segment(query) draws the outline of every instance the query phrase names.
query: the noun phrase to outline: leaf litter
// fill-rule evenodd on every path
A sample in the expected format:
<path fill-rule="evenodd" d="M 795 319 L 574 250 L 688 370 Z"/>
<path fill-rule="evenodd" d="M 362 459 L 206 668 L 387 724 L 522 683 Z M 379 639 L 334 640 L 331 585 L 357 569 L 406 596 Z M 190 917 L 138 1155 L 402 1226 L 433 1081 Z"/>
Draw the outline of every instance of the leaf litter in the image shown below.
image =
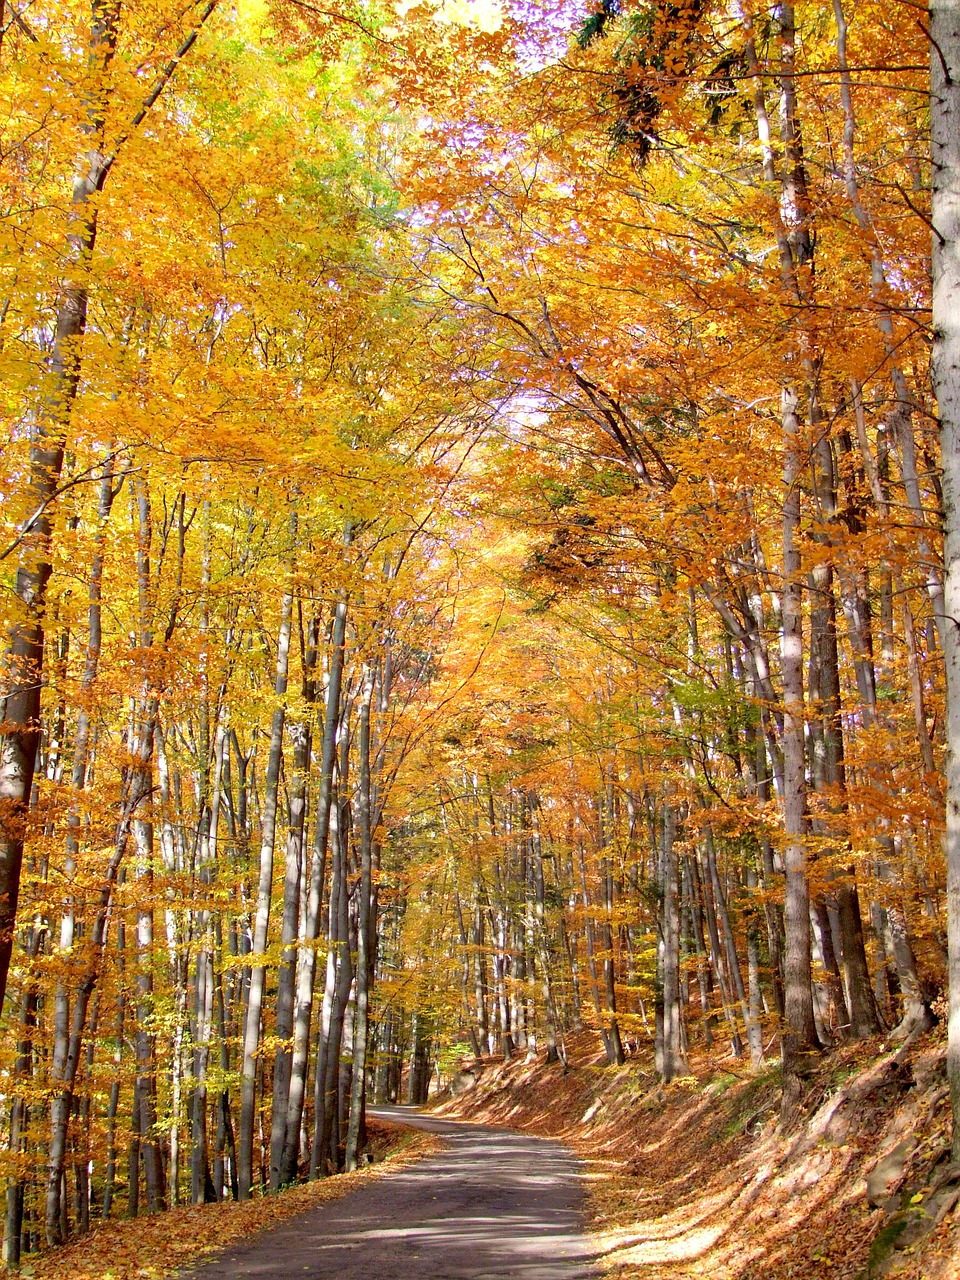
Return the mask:
<path fill-rule="evenodd" d="M 606 1066 L 595 1036 L 587 1032 L 568 1042 L 568 1065 L 487 1059 L 467 1064 L 464 1091 L 439 1107 L 444 1114 L 515 1127 L 564 1140 L 584 1161 L 588 1186 L 588 1217 L 603 1269 L 611 1280 L 956 1280 L 960 1275 L 960 1213 L 956 1204 L 918 1238 L 912 1213 L 926 1202 L 949 1166 L 949 1116 L 942 1037 L 928 1036 L 909 1049 L 894 1051 L 879 1040 L 830 1053 L 809 1080 L 798 1117 L 786 1127 L 780 1123 L 780 1072 L 773 1063 L 754 1074 L 738 1060 L 698 1059 L 691 1074 L 664 1086 L 634 1060 L 619 1068 Z M 907 1152 L 884 1207 L 868 1204 L 865 1176 L 900 1143 Z"/>
<path fill-rule="evenodd" d="M 443 1144 L 436 1136 L 371 1118 L 367 1125 L 375 1161 L 351 1172 L 289 1187 L 277 1195 L 259 1197 L 243 1202 L 226 1201 L 216 1204 L 181 1206 L 158 1214 L 108 1222 L 62 1247 L 29 1259 L 17 1273 L 25 1280 L 165 1280 L 198 1264 L 236 1242 L 345 1195 L 374 1179 L 393 1173 L 442 1148 Z"/>

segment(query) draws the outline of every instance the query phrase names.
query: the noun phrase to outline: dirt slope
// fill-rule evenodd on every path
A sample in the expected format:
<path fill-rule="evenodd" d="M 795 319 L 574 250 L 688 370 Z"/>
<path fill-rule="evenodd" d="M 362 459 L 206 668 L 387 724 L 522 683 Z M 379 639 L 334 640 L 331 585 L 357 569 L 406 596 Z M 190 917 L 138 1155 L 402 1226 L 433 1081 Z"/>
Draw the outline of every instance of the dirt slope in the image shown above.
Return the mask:
<path fill-rule="evenodd" d="M 888 1051 L 878 1042 L 830 1055 L 810 1083 L 799 1120 L 786 1131 L 779 1124 L 779 1069 L 774 1065 L 754 1076 L 740 1063 L 698 1063 L 695 1073 L 663 1089 L 636 1061 L 616 1070 L 603 1065 L 591 1036 L 583 1035 L 569 1048 L 569 1067 L 517 1060 L 506 1065 L 494 1059 L 471 1063 L 455 1084 L 464 1091 L 440 1104 L 441 1113 L 509 1125 L 563 1138 L 590 1162 L 592 1217 L 610 1275 L 620 1280 L 788 1280 L 853 1280 L 895 1275 L 905 1280 L 960 1280 L 960 1170 L 948 1163 L 948 1108 L 942 1041 L 928 1037 L 905 1052 Z"/>

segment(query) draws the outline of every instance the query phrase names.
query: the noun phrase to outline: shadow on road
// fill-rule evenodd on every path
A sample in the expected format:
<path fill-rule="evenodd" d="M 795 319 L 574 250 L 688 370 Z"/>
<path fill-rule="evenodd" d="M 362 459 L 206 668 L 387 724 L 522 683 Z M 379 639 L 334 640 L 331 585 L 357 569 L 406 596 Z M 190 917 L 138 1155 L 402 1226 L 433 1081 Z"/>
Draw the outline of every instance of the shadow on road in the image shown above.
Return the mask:
<path fill-rule="evenodd" d="M 503 1130 L 442 1120 L 400 1107 L 374 1109 L 371 1114 L 439 1134 L 447 1144 L 444 1151 L 264 1233 L 190 1273 L 192 1280 L 230 1280 L 234 1277 L 255 1277 L 259 1280 L 493 1280 L 596 1280 L 589 1247 L 580 1227 L 584 1188 L 577 1162 L 560 1143 Z"/>

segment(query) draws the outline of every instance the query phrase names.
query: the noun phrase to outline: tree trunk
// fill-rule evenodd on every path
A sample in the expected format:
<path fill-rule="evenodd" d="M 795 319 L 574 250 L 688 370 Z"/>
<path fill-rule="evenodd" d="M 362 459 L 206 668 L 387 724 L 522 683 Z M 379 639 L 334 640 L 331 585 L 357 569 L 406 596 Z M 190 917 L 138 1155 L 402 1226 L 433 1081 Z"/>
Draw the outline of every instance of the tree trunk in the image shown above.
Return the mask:
<path fill-rule="evenodd" d="M 113 160 L 104 153 L 104 84 L 116 45 L 120 6 L 115 0 L 93 0 L 89 60 L 92 84 L 84 102 L 85 119 L 81 127 L 89 142 L 74 179 L 63 288 L 59 299 L 53 343 L 46 361 L 48 374 L 46 395 L 35 420 L 34 439 L 30 452 L 25 523 L 14 591 L 22 607 L 10 631 L 6 653 L 7 688 L 0 711 L 4 731 L 0 744 L 0 1009 L 4 995 L 11 956 L 24 847 L 25 827 L 40 736 L 40 700 L 44 655 L 44 614 L 47 586 L 52 569 L 53 512 L 64 460 L 66 433 L 79 386 L 82 340 L 86 329 L 88 301 L 87 264 L 96 244 L 99 195 Z"/>
<path fill-rule="evenodd" d="M 209 0 L 143 100 L 108 146 L 104 118 L 109 94 L 109 73 L 117 42 L 121 11 L 121 0 L 92 0 L 87 65 L 77 113 L 85 143 L 73 178 L 69 228 L 66 239 L 53 339 L 45 359 L 44 395 L 34 417 L 15 593 L 20 606 L 8 635 L 5 658 L 6 689 L 0 705 L 0 887 L 0 1010 L 3 1002 L 12 951 L 28 811 L 40 737 L 40 699 L 44 661 L 46 592 L 52 569 L 53 508 L 59 492 L 69 423 L 80 385 L 83 340 L 86 330 L 89 299 L 88 268 L 97 242 L 99 198 L 123 141 L 142 124 L 219 1 Z"/>
<path fill-rule="evenodd" d="M 363 695 L 360 708 L 358 743 L 360 763 L 358 819 L 361 861 L 358 910 L 356 979 L 356 1003 L 354 1021 L 350 1110 L 345 1152 L 345 1169 L 350 1172 L 358 1166 L 366 1095 L 366 1070 L 372 939 L 375 922 L 372 909 L 373 824 L 374 820 L 371 769 L 371 708 L 375 683 L 373 667 L 365 666 Z"/>
<path fill-rule="evenodd" d="M 35 984 L 24 984 L 21 996 L 17 1053 L 14 1066 L 10 1116 L 9 1151 L 14 1157 L 22 1156 L 29 1113 L 28 1105 L 23 1096 L 23 1085 L 33 1074 L 34 1050 L 34 1034 L 36 1029 L 39 1000 L 39 990 Z M 8 1269 L 17 1269 L 20 1263 L 26 1181 L 20 1174 L 14 1174 L 7 1182 L 3 1259 Z M 35 960 L 40 947 L 43 931 L 35 926 L 28 931 L 27 958 L 31 963 Z"/>
<path fill-rule="evenodd" d="M 240 1128 L 238 1143 L 238 1171 L 240 1200 L 250 1198 L 254 1179 L 253 1158 L 254 1135 L 256 1127 L 256 1091 L 258 1051 L 260 1042 L 262 1008 L 266 982 L 266 953 L 271 902 L 279 784 L 282 760 L 293 597 L 293 563 L 288 566 L 288 583 L 282 599 L 278 638 L 274 691 L 277 702 L 272 718 L 261 825 L 261 842 L 258 893 L 252 943 L 254 962 L 250 971 L 250 983 L 244 1024 Z M 296 542 L 296 515 L 290 517 L 290 544 L 292 549 Z"/>
<path fill-rule="evenodd" d="M 683 1055 L 681 1039 L 680 982 L 680 925 L 677 895 L 677 871 L 676 848 L 677 812 L 673 803 L 665 802 L 661 811 L 660 886 L 660 919 L 658 957 L 659 982 L 662 1025 L 659 1070 L 662 1080 L 667 1083 L 687 1070 Z"/>
<path fill-rule="evenodd" d="M 315 1130 L 311 1151 L 310 1178 L 327 1176 L 329 1159 L 336 1154 L 336 1136 L 338 1124 L 339 1066 L 345 1018 L 354 973 L 350 943 L 347 834 L 340 804 L 335 796 L 331 811 L 333 864 L 330 894 L 326 980 L 321 1015 L 321 1032 L 317 1058 L 314 1097 Z M 342 736 L 339 772 L 341 784 L 345 786 L 347 781 L 349 734 L 345 727 Z"/>
<path fill-rule="evenodd" d="M 801 460 L 796 391 L 786 386 L 782 394 L 782 417 L 785 445 L 783 517 L 783 586 L 781 596 L 782 629 L 781 652 L 784 722 L 783 727 L 785 868 L 785 1020 L 782 1043 L 785 1077 L 795 1074 L 807 1054 L 820 1048 L 813 1016 L 809 899 L 806 864 L 804 705 L 800 556 L 797 544 L 800 515 L 800 488 Z"/>
<path fill-rule="evenodd" d="M 48 1244 L 55 1245 L 63 1242 L 62 1205 L 62 1186 L 75 1084 L 81 1058 L 90 1000 L 98 982 L 114 890 L 128 843 L 134 816 L 149 794 L 150 766 L 160 700 L 155 696 L 150 699 L 130 753 L 132 762 L 124 780 L 121 815 L 116 828 L 112 856 L 104 874 L 86 948 L 82 977 L 74 1000 L 69 1038 L 62 1056 L 52 1063 L 51 1135 L 48 1154 L 46 1190 L 46 1231 Z"/>
<path fill-rule="evenodd" d="M 947 1061 L 953 1119 L 953 1158 L 960 1161 L 960 621 L 960 375 L 960 9 L 954 0 L 930 0 L 931 71 L 931 121 L 933 172 L 932 218 L 933 226 L 933 344 L 931 371 L 940 420 L 945 536 L 945 599 L 942 637 L 946 674 L 947 801 L 946 814 L 947 912 L 949 1015 Z"/>
<path fill-rule="evenodd" d="M 297 721 L 291 726 L 293 741 L 292 777 L 289 786 L 289 818 L 286 845 L 283 911 L 281 933 L 281 956 L 278 980 L 275 1032 L 278 1043 L 274 1061 L 271 1133 L 270 1188 L 274 1193 L 282 1186 L 283 1164 L 292 1073 L 292 1039 L 294 1016 L 294 992 L 297 962 L 297 939 L 300 910 L 306 795 L 310 756 L 311 732 L 306 721 Z"/>
<path fill-rule="evenodd" d="M 334 768 L 336 763 L 337 733 L 341 710 L 341 694 L 346 640 L 347 600 L 342 599 L 336 606 L 330 644 L 330 661 L 322 733 L 320 775 L 311 866 L 301 945 L 298 958 L 297 983 L 290 1086 L 286 1120 L 286 1129 L 280 1174 L 281 1185 L 292 1182 L 296 1176 L 300 1153 L 300 1134 L 303 1114 L 313 1013 L 317 949 L 329 840 Z M 344 536 L 345 544 L 349 544 L 351 533 L 348 523 Z"/>
<path fill-rule="evenodd" d="M 141 1156 L 144 1170 L 144 1181 L 148 1214 L 165 1209 L 164 1171 L 158 1131 L 156 1044 L 154 1035 L 148 1030 L 153 1013 L 154 989 L 152 968 L 154 961 L 153 823 L 149 819 L 137 818 L 134 822 L 134 839 L 138 857 L 137 882 L 137 994 L 135 1048 L 137 1069 L 136 1090 L 140 1111 Z M 148 771 L 146 781 L 148 791 L 152 792 L 152 778 Z"/>

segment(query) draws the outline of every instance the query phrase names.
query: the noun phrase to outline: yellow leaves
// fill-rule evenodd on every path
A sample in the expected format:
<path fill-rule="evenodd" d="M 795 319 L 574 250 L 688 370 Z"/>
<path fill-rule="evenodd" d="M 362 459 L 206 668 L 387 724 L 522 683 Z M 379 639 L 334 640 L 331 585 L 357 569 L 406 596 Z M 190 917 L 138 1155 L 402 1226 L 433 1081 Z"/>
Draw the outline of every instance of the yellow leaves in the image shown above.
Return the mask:
<path fill-rule="evenodd" d="M 502 0 L 426 0 L 394 0 L 394 9 L 401 22 L 420 9 L 428 9 L 433 21 L 440 26 L 451 26 L 491 34 L 500 30 L 504 20 L 504 8 Z M 398 29 L 388 28 L 385 34 L 392 36 L 399 34 Z"/>
<path fill-rule="evenodd" d="M 237 12 L 242 28 L 250 28 L 257 30 L 265 21 L 269 13 L 269 5 L 268 0 L 238 0 L 236 7 Z"/>
<path fill-rule="evenodd" d="M 500 0 L 442 0 L 435 14 L 436 21 L 488 33 L 493 33 L 499 30 L 503 23 L 503 6 Z"/>

